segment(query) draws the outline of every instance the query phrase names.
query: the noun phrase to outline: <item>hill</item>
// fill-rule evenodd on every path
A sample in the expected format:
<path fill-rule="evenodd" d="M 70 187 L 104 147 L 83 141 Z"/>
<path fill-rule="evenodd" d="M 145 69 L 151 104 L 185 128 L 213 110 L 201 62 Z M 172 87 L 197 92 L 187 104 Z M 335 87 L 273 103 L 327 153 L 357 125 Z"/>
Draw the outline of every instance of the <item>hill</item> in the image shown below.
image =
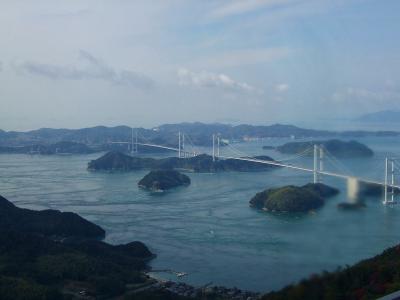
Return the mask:
<path fill-rule="evenodd" d="M 183 169 L 195 172 L 210 172 L 233 171 L 240 171 L 245 172 L 270 170 L 278 167 L 275 166 L 253 162 L 230 159 L 216 159 L 214 162 L 211 156 L 204 154 L 193 157 L 183 158 L 172 157 L 159 159 L 135 157 L 126 155 L 119 152 L 110 152 L 97 159 L 89 162 L 88 169 L 94 171 L 130 171 L 142 169 Z M 255 156 L 256 159 L 273 161 L 273 159 L 267 156 Z"/>
<path fill-rule="evenodd" d="M 356 121 L 370 123 L 399 123 L 400 121 L 400 111 L 378 111 L 380 112 L 368 113 L 370 114 L 365 114 L 356 119 Z"/>
<path fill-rule="evenodd" d="M 0 131 L 0 146 L 7 147 L 42 145 L 47 145 L 65 141 L 85 144 L 92 148 L 109 151 L 127 149 L 127 144 L 111 144 L 111 142 L 123 142 L 128 143 L 132 142 L 132 130 L 138 133 L 138 138 L 139 142 L 149 142 L 176 147 L 178 142 L 178 131 L 189 134 L 193 144 L 199 146 L 209 146 L 212 144 L 211 135 L 215 133 L 219 134 L 225 139 L 242 141 L 248 138 L 285 137 L 308 138 L 362 136 L 399 136 L 400 132 L 390 131 L 346 131 L 340 132 L 302 128 L 292 125 L 278 124 L 259 126 L 244 124 L 234 126 L 227 124 L 207 124 L 196 122 L 192 123 L 164 124 L 151 129 L 139 128 L 133 128 L 126 126 L 120 126 L 112 127 L 100 126 L 78 129 L 57 129 L 45 128 L 24 132 L 8 131 Z M 149 150 L 145 148 L 143 151 Z"/>
<path fill-rule="evenodd" d="M 363 299 L 375 299 L 391 293 L 400 289 L 400 245 L 385 250 L 382 254 L 360 262 L 353 266 L 338 270 L 334 272 L 325 272 L 319 275 L 314 275 L 296 284 L 288 286 L 279 291 L 269 293 L 263 296 L 261 300 L 298 300 L 302 299 L 315 300 L 321 300 L 340 299 L 344 300 Z"/>
<path fill-rule="evenodd" d="M 312 148 L 314 144 L 321 145 L 331 154 L 337 157 L 345 158 L 348 157 L 366 157 L 373 156 L 373 151 L 365 145 L 360 143 L 356 141 L 344 141 L 333 139 L 334 140 L 319 141 L 297 142 L 293 142 L 287 143 L 276 148 L 280 152 L 286 154 L 296 154 L 305 152 L 308 149 Z M 312 155 L 313 151 L 309 151 L 308 155 Z"/>
<path fill-rule="evenodd" d="M 44 145 L 38 144 L 26 146 L 12 146 L 10 147 L 0 146 L 0 153 L 26 154 L 42 154 L 46 155 L 61 154 L 88 154 L 93 153 L 96 151 L 85 144 L 73 142 L 63 141 L 62 142 L 58 142 L 54 144 Z"/>
<path fill-rule="evenodd" d="M 0 229 L 7 230 L 21 231 L 27 233 L 34 233 L 49 236 L 67 237 L 70 236 L 85 238 L 101 238 L 105 236 L 105 231 L 100 227 L 86 220 L 75 213 L 67 212 L 62 212 L 55 210 L 50 210 L 36 211 L 17 207 L 0 195 Z"/>
<path fill-rule="evenodd" d="M 144 244 L 137 241 L 121 245 L 110 245 L 93 238 L 104 237 L 105 232 L 102 228 L 88 221 L 73 213 L 62 213 L 50 210 L 36 211 L 18 208 L 0 195 L 0 299 L 4 300 L 25 299 L 103 299 L 117 296 L 126 293 L 130 285 L 143 284 L 150 280 L 143 273 L 147 267 L 146 262 L 154 256 Z"/>

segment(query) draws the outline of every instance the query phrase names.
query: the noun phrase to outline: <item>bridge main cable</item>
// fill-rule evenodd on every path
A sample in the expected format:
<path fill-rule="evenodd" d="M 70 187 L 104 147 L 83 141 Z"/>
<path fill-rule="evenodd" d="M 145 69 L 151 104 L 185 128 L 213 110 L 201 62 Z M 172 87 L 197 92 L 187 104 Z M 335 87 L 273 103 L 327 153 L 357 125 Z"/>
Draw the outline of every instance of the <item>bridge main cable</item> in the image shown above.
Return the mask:
<path fill-rule="evenodd" d="M 316 170 L 307 168 L 281 163 L 278 161 L 270 161 L 257 159 L 246 157 L 219 156 L 218 158 L 246 161 L 265 164 L 282 167 L 297 170 L 314 173 Z M 336 173 L 327 171 L 319 171 L 318 169 L 317 173 L 323 175 L 345 179 L 353 178 L 361 182 L 379 185 L 384 186 L 386 183 L 368 179 L 362 178 L 349 175 Z M 135 143 L 138 145 L 153 147 L 170 150 L 179 152 L 179 148 L 164 146 L 148 143 Z M 400 185 L 387 184 L 388 187 L 400 189 Z"/>

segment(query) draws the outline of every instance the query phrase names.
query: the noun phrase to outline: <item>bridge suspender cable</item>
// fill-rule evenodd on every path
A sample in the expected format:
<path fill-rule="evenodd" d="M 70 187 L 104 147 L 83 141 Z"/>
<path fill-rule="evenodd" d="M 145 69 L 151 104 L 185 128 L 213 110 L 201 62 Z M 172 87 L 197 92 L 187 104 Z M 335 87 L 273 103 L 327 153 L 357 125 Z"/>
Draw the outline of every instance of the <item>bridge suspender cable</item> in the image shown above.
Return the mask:
<path fill-rule="evenodd" d="M 320 182 L 322 175 L 330 176 L 355 181 L 384 186 L 384 197 L 383 204 L 391 204 L 395 203 L 394 199 L 395 189 L 400 189 L 400 186 L 395 184 L 395 168 L 396 164 L 395 159 L 385 158 L 385 175 L 384 182 L 349 175 L 326 171 L 324 163 L 324 158 L 330 158 L 329 152 L 321 145 L 314 145 L 314 162 L 313 169 L 288 164 L 278 161 L 271 161 L 252 158 L 245 154 L 244 157 L 226 156 L 220 156 L 220 137 L 213 133 L 212 138 L 212 158 L 214 162 L 216 157 L 224 159 L 230 159 L 253 162 L 276 166 L 313 173 L 314 183 Z M 178 148 L 171 147 L 148 143 L 138 143 L 137 134 L 136 132 L 136 152 L 138 144 L 151 147 L 166 149 L 178 152 L 178 157 L 188 154 L 184 149 L 184 136 L 179 131 L 178 136 Z M 308 149 L 302 153 L 298 157 L 302 156 L 309 151 Z M 240 151 L 229 145 L 232 150 L 234 150 L 239 153 Z M 332 162 L 340 163 L 335 159 L 332 155 Z M 388 199 L 389 189 L 390 187 L 390 199 Z M 390 184 L 389 181 L 389 171 L 390 173 Z M 217 139 L 217 144 L 215 140 L 215 139 Z"/>

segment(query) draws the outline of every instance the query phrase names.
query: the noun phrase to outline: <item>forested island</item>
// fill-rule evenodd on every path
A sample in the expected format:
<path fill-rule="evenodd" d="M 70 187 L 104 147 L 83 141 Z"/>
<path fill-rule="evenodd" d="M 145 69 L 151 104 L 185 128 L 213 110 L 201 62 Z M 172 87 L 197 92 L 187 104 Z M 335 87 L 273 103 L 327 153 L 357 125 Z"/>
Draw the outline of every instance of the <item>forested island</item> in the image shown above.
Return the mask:
<path fill-rule="evenodd" d="M 249 172 L 252 171 L 264 171 L 276 168 L 276 166 L 254 162 L 231 159 L 216 159 L 214 162 L 212 156 L 206 154 L 202 154 L 197 156 L 184 158 L 172 157 L 158 159 L 150 158 L 146 158 L 131 156 L 118 152 L 110 152 L 97 159 L 89 162 L 88 169 L 94 171 L 128 171 L 144 169 L 160 169 L 182 169 L 194 172 L 210 172 L 233 171 Z M 255 159 L 273 161 L 273 159 L 267 156 L 256 156 Z"/>
<path fill-rule="evenodd" d="M 165 146 L 169 146 L 176 147 L 178 143 L 178 132 L 186 133 L 190 135 L 190 139 L 195 146 L 212 146 L 212 134 L 217 134 L 224 139 L 238 141 L 246 141 L 250 139 L 275 138 L 285 138 L 289 137 L 302 138 L 339 138 L 373 136 L 399 136 L 400 132 L 394 131 L 334 131 L 310 129 L 284 124 L 277 124 L 258 126 L 245 124 L 235 125 L 215 123 L 209 124 L 195 122 L 193 123 L 165 124 L 152 128 L 133 128 L 126 126 L 119 126 L 113 127 L 99 126 L 87 128 L 75 129 L 62 129 L 44 128 L 25 132 L 9 131 L 0 130 L 0 147 L 16 147 L 46 145 L 56 144 L 60 142 L 71 142 L 84 144 L 94 150 L 101 149 L 108 151 L 114 150 L 123 151 L 128 151 L 128 144 L 134 140 L 133 135 L 138 134 L 138 141 L 141 143 L 148 143 L 161 144 Z M 163 151 L 143 146 L 139 146 L 141 151 Z"/>
<path fill-rule="evenodd" d="M 138 186 L 145 189 L 152 191 L 163 191 L 167 190 L 181 186 L 185 186 L 190 185 L 191 181 L 188 176 L 179 172 L 175 170 L 155 170 L 150 172 L 146 175 L 138 182 Z"/>
<path fill-rule="evenodd" d="M 256 194 L 250 201 L 250 206 L 272 212 L 306 212 L 320 208 L 324 205 L 324 199 L 331 197 L 339 193 L 339 190 L 321 183 L 310 183 L 300 187 L 291 185 L 278 188 L 271 188 Z"/>
<path fill-rule="evenodd" d="M 374 155 L 373 151 L 365 145 L 353 140 L 349 141 L 343 141 L 335 139 L 331 140 L 318 141 L 296 142 L 292 142 L 276 147 L 279 152 L 286 154 L 298 154 L 304 152 L 315 145 L 321 145 L 331 154 L 337 157 L 345 158 L 360 157 L 369 157 Z M 308 155 L 312 155 L 312 151 L 309 151 Z"/>
<path fill-rule="evenodd" d="M 51 144 L 36 144 L 21 146 L 0 146 L 0 153 L 19 154 L 40 154 L 44 155 L 65 154 L 88 154 L 96 152 L 96 150 L 84 144 L 73 142 L 64 141 Z"/>
<path fill-rule="evenodd" d="M 359 196 L 364 197 L 369 197 L 367 196 L 374 197 L 379 197 L 383 196 L 384 192 L 384 186 L 382 185 L 372 183 L 368 183 L 360 182 L 359 192 Z M 394 188 L 393 191 L 396 195 L 400 194 L 400 189 L 398 188 Z M 392 192 L 392 188 L 388 187 L 388 193 Z"/>

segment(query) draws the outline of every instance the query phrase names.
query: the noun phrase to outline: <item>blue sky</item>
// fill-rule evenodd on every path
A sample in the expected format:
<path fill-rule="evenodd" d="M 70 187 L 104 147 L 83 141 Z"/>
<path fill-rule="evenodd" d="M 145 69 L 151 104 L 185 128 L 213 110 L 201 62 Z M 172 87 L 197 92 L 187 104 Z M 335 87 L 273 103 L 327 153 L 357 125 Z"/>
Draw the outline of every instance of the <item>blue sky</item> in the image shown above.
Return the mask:
<path fill-rule="evenodd" d="M 0 12 L 0 104 L 0 128 L 8 130 L 23 130 L 44 127 L 65 127 L 74 128 L 101 124 L 108 125 L 154 126 L 162 123 L 188 121 L 270 124 L 275 122 L 301 124 L 306 120 L 318 125 L 337 119 L 350 119 L 364 113 L 388 109 L 400 110 L 400 21 L 398 17 L 400 2 L 388 0 L 257 0 L 205 1 L 177 0 L 149 1 L 105 0 L 39 1 L 4 0 Z"/>

